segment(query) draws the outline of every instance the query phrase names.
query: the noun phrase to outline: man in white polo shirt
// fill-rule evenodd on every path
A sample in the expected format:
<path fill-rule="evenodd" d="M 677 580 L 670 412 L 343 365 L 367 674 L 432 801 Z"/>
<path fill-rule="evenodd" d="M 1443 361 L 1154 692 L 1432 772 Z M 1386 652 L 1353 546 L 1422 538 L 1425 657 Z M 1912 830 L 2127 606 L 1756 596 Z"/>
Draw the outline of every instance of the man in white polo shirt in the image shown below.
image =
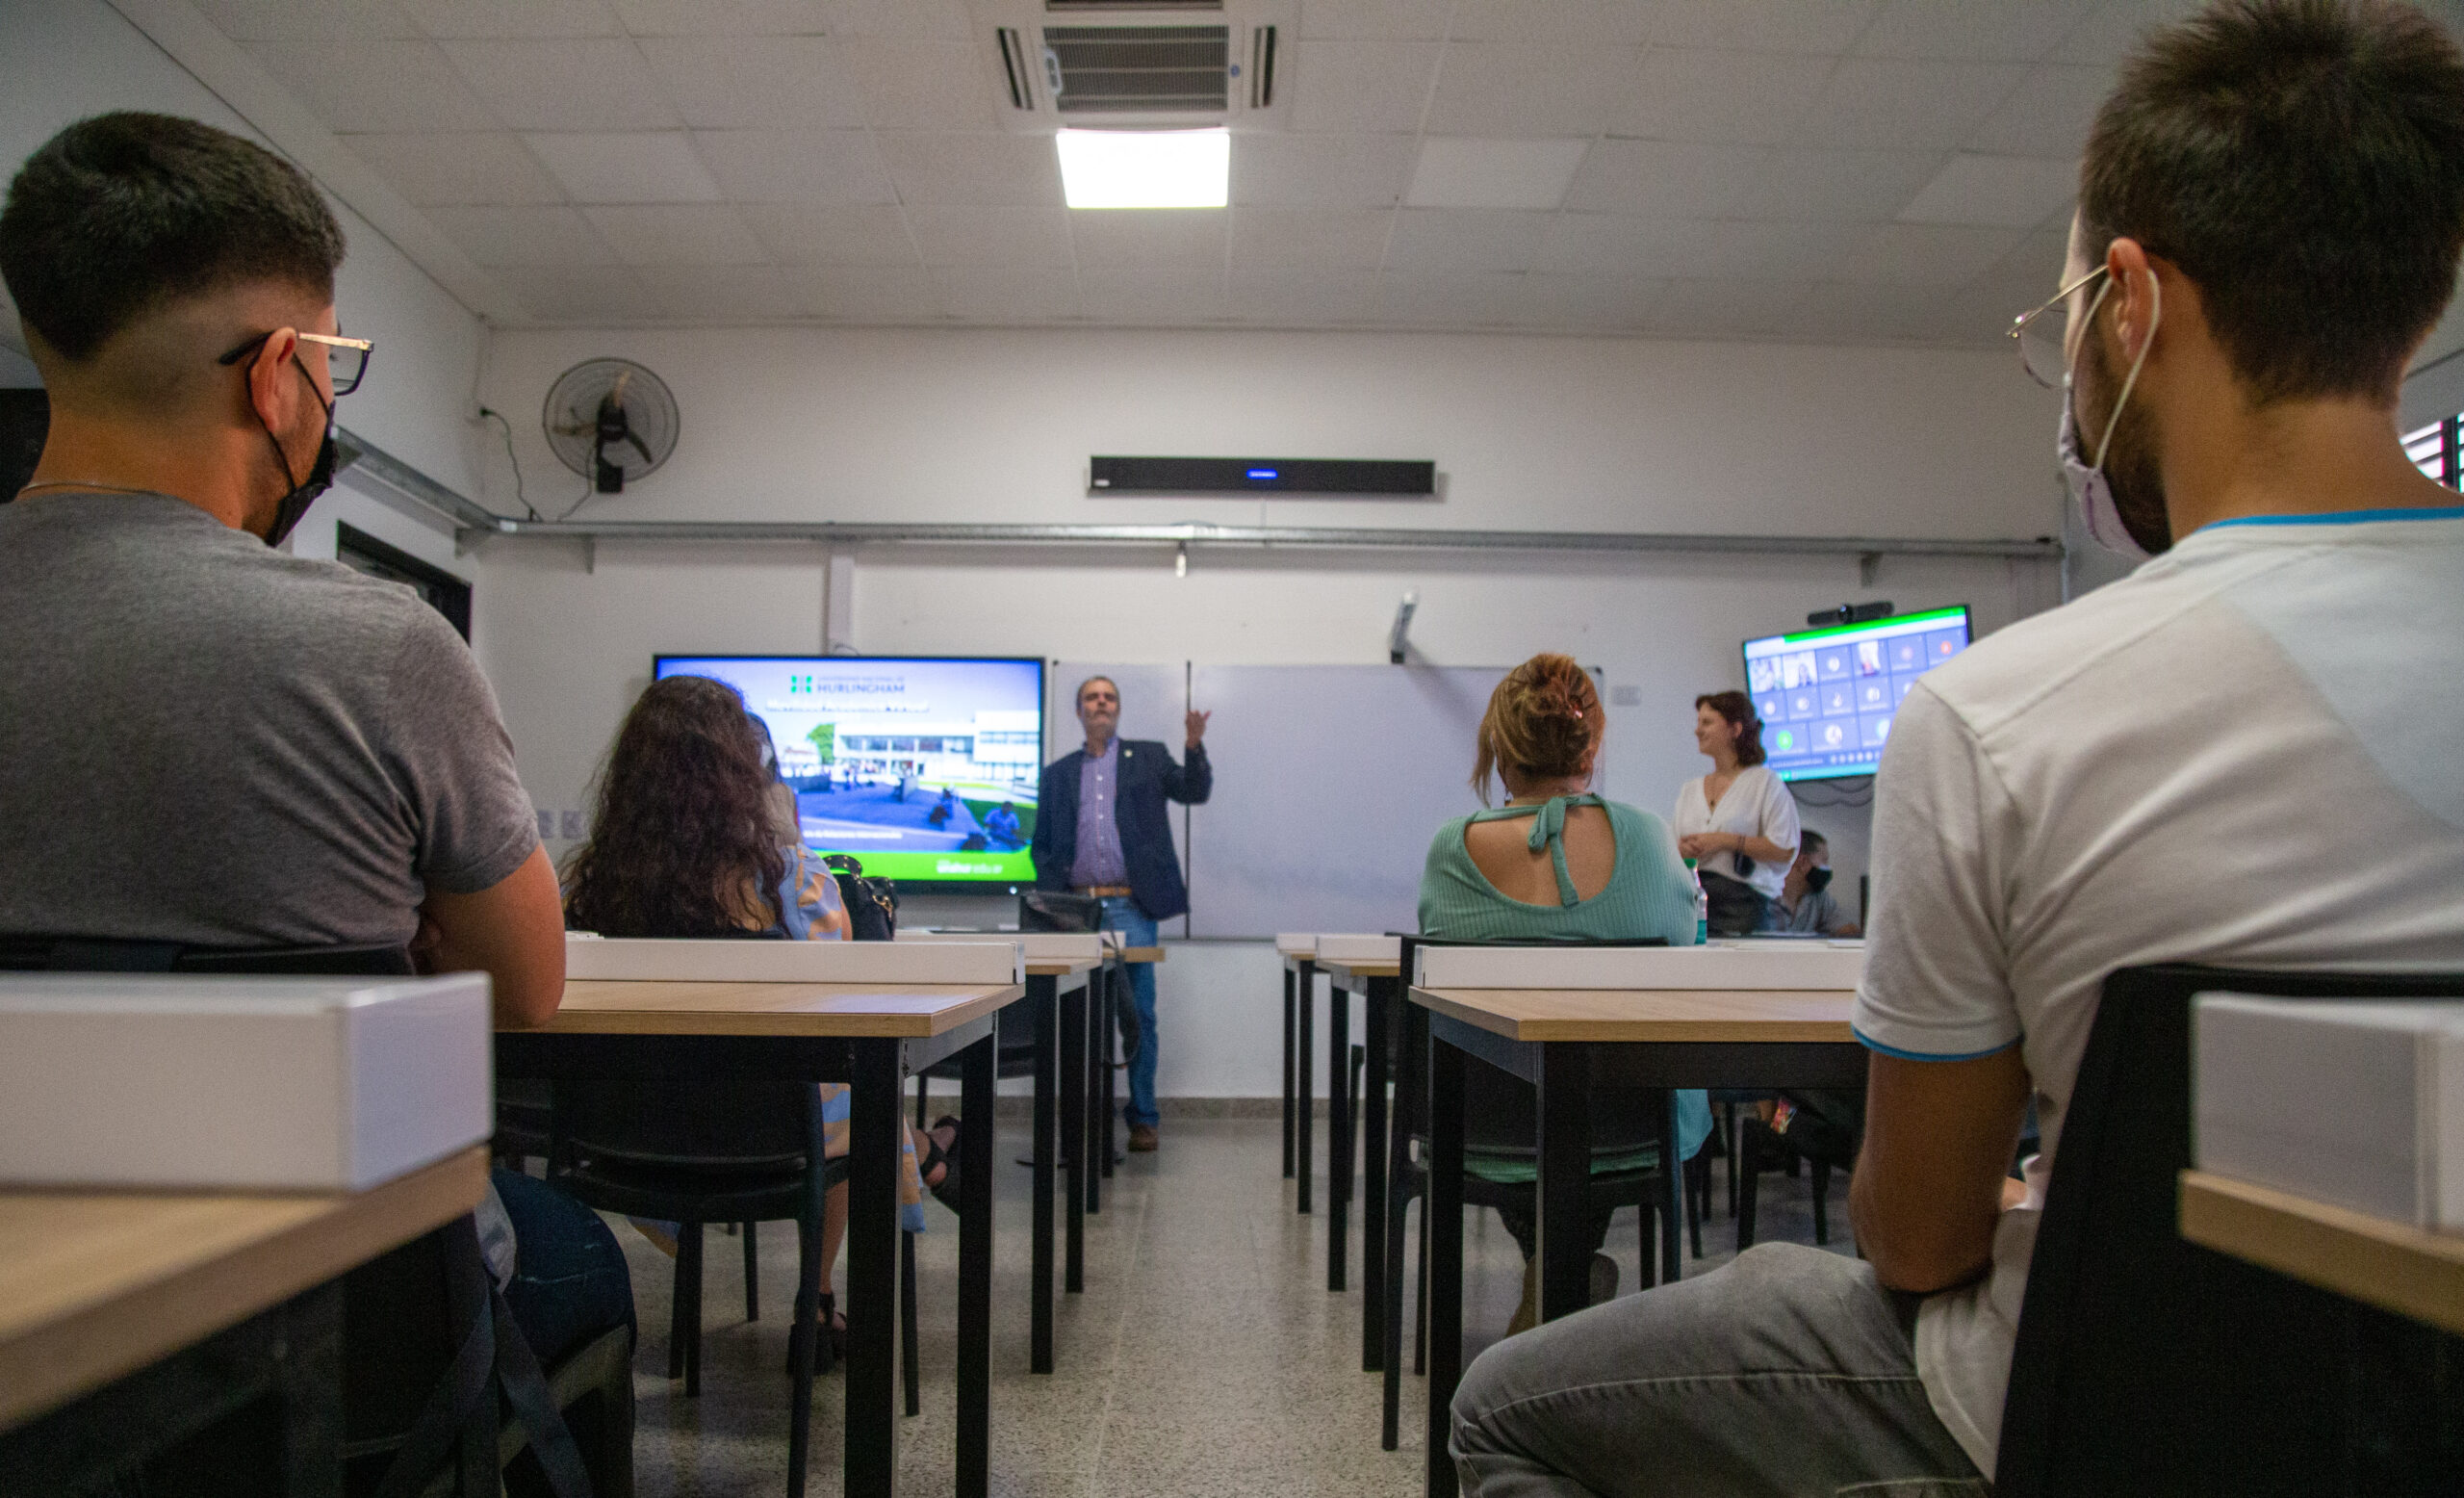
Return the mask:
<path fill-rule="evenodd" d="M 1861 1484 L 1922 1483 L 1927 1493 L 1981 1491 L 1994 1465 L 2011 1355 L 2045 1181 L 2103 980 L 2117 969 L 2162 962 L 2432 970 L 2464 968 L 2464 508 L 2407 461 L 2395 428 L 2400 380 L 2450 298 L 2464 240 L 2464 61 L 2436 26 L 2409 8 L 2360 0 L 2240 0 L 2151 36 L 2096 118 L 2062 291 L 2021 338 L 2032 374 L 2069 392 L 2061 447 L 2074 494 L 2107 545 L 2157 555 L 2123 581 L 1995 634 L 1927 676 L 1900 709 L 1880 774 L 1873 854 L 1874 919 L 1855 1024 L 1871 1051 L 1865 1141 L 1851 1188 L 1861 1262 L 1790 1245 L 1751 1250 L 1727 1270 L 1574 1316 L 1501 1345 L 1474 1366 L 1455 1401 L 1452 1449 L 1468 1490 L 1487 1495 L 1831 1493 Z M 2032 1096 L 2043 1145 L 2019 1182 L 2007 1176 Z"/>

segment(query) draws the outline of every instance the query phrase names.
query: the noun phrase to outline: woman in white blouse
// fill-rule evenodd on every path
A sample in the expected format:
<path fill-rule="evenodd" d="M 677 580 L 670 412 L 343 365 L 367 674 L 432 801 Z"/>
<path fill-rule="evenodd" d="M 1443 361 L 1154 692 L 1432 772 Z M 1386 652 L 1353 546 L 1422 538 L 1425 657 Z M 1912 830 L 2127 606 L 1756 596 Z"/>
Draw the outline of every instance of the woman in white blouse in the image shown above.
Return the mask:
<path fill-rule="evenodd" d="M 1771 904 L 1781 892 L 1800 839 L 1796 806 L 1784 784 L 1765 765 L 1758 720 L 1749 698 L 1740 691 L 1724 691 L 1697 697 L 1697 747 L 1714 762 L 1712 772 L 1686 783 L 1679 795 L 1672 823 L 1681 856 L 1694 860 L 1707 899 L 1709 935 L 1743 936 L 1766 927 Z"/>

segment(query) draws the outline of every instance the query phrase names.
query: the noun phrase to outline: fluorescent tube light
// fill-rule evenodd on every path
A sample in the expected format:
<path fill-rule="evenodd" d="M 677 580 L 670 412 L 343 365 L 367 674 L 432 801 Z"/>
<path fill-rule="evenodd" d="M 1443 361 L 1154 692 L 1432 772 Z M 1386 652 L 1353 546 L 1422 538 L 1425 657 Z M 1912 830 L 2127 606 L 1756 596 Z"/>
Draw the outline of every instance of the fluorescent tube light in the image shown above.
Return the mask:
<path fill-rule="evenodd" d="M 1221 208 L 1228 204 L 1229 133 L 1224 127 L 1165 132 L 1063 129 L 1057 133 L 1056 142 L 1067 206 L 1073 209 L 1138 209 Z"/>

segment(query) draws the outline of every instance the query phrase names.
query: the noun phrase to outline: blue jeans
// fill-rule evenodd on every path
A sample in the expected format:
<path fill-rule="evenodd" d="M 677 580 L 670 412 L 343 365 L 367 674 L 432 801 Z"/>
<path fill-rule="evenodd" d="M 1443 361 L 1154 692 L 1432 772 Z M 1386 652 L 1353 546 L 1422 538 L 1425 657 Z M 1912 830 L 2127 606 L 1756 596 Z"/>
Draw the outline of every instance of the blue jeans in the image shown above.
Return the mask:
<path fill-rule="evenodd" d="M 1140 1030 L 1139 1046 L 1128 1062 L 1130 1097 L 1123 1114 L 1128 1124 L 1153 1126 L 1160 1121 L 1155 1093 L 1157 1059 L 1156 993 L 1152 964 L 1141 963 L 1128 965 L 1131 994 Z M 1124 946 L 1153 946 L 1159 943 L 1157 924 L 1131 896 L 1108 896 L 1102 900 L 1101 927 L 1120 933 Z"/>
<path fill-rule="evenodd" d="M 503 1288 L 507 1305 L 541 1363 L 549 1364 L 614 1327 L 634 1325 L 634 1306 L 628 1266 L 614 1236 L 595 1212 L 548 1183 L 499 1168 L 491 1177 L 513 1224 L 518 1250 L 514 1278 Z"/>

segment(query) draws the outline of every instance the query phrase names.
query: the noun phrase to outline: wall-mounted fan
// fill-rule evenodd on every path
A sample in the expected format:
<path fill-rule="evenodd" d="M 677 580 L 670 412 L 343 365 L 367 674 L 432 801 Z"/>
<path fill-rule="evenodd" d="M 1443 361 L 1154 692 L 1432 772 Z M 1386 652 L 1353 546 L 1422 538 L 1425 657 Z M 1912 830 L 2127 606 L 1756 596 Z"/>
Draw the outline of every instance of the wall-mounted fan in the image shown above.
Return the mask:
<path fill-rule="evenodd" d="M 673 452 L 680 426 L 679 409 L 670 389 L 654 373 L 627 359 L 603 358 L 586 361 L 565 372 L 552 386 L 543 408 L 543 427 L 552 452 L 570 470 L 588 478 L 595 493 L 613 494 L 659 468 Z"/>

